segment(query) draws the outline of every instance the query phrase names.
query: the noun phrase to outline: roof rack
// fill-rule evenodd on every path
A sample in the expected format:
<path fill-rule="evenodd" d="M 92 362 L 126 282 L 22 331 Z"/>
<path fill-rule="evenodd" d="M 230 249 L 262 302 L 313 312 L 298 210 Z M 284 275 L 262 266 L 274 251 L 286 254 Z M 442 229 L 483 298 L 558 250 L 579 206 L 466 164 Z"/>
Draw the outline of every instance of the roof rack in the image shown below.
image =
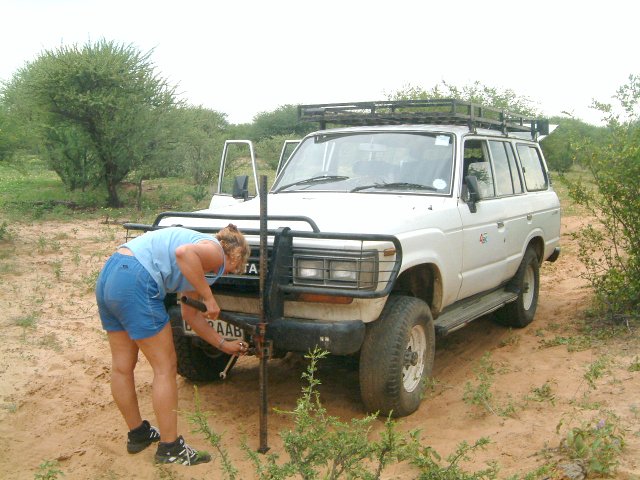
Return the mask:
<path fill-rule="evenodd" d="M 478 127 L 501 131 L 505 134 L 509 132 L 530 132 L 534 139 L 538 134 L 547 135 L 549 127 L 548 120 L 528 118 L 520 114 L 455 99 L 435 99 L 433 100 L 411 100 L 362 102 L 298 105 L 298 120 L 306 122 L 320 122 L 320 129 L 326 129 L 328 124 L 351 126 L 397 125 L 402 124 L 443 124 L 466 125 L 474 132 Z"/>

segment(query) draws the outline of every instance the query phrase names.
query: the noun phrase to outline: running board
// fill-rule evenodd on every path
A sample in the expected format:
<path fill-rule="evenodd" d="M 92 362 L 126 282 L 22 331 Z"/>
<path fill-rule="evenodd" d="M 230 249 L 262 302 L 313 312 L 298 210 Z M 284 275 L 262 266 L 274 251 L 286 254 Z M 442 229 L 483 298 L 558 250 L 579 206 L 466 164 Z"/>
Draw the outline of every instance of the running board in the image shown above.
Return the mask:
<path fill-rule="evenodd" d="M 488 314 L 517 299 L 519 293 L 503 290 L 497 290 L 485 295 L 460 301 L 449 308 L 435 320 L 435 329 L 438 336 L 445 336 L 461 328 L 470 322 L 484 315 Z"/>

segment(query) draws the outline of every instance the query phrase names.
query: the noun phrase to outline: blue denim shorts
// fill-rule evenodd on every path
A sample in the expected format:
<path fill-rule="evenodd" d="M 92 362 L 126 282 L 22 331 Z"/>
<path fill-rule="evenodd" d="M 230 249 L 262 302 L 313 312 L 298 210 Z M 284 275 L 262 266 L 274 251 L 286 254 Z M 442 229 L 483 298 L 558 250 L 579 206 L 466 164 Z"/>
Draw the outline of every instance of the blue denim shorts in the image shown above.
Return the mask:
<path fill-rule="evenodd" d="M 116 252 L 106 262 L 98 278 L 96 288 L 96 297 L 100 316 L 103 328 L 107 331 L 126 331 L 133 340 L 145 339 L 155 335 L 168 323 L 169 317 L 164 305 L 164 298 L 160 295 L 157 283 L 135 257 L 120 254 Z"/>

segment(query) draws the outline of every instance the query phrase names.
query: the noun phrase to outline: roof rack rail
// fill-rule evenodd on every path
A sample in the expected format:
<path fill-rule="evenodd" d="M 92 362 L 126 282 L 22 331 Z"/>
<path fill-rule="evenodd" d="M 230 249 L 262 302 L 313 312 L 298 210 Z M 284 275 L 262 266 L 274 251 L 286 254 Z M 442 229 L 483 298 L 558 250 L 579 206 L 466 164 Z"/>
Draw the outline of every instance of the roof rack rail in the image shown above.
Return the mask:
<path fill-rule="evenodd" d="M 505 132 L 530 132 L 533 139 L 539 134 L 548 135 L 549 120 L 528 118 L 520 114 L 455 99 L 434 99 L 432 100 L 404 100 L 298 105 L 298 120 L 306 122 L 320 122 L 320 129 L 326 129 L 328 124 L 351 126 L 397 125 L 402 124 L 443 124 L 466 125 L 471 130 L 485 128 Z"/>

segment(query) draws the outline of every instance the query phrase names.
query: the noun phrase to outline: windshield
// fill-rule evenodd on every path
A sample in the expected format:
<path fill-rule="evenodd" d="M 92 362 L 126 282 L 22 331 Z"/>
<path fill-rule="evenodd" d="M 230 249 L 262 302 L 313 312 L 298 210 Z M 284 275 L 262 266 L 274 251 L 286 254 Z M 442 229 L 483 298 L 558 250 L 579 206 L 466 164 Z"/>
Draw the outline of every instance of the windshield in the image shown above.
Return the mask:
<path fill-rule="evenodd" d="M 272 191 L 276 192 L 309 191 L 371 192 L 382 193 L 397 192 L 423 194 L 450 194 L 453 165 L 453 139 L 451 134 L 383 132 L 374 133 L 324 134 L 306 138 L 286 164 Z"/>

